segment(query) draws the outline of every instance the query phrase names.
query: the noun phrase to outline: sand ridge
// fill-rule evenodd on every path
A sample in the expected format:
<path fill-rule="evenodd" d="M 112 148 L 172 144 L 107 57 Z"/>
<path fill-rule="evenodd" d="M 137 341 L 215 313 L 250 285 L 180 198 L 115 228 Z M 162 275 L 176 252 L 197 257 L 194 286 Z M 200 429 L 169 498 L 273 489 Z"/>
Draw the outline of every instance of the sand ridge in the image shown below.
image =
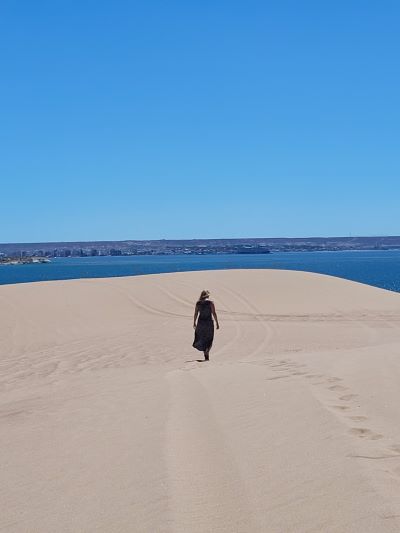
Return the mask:
<path fill-rule="evenodd" d="M 11 532 L 149 531 L 166 532 L 369 532 L 400 531 L 400 419 L 398 386 L 400 375 L 400 294 L 328 276 L 294 271 L 262 270 L 228 270 L 23 284 L 0 287 L 0 417 L 3 485 L 0 490 L 0 529 Z M 193 308 L 198 295 L 203 288 L 210 289 L 222 327 L 216 334 L 210 363 L 198 362 L 202 355 L 191 348 Z"/>

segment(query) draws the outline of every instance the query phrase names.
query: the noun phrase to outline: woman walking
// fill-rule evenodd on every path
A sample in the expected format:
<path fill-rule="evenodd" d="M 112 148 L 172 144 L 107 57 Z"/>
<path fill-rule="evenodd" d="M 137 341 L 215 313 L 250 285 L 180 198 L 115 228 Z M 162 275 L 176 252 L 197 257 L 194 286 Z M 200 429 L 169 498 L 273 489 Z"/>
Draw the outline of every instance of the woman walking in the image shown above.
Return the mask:
<path fill-rule="evenodd" d="M 213 317 L 216 324 L 216 329 L 219 329 L 219 324 L 214 304 L 209 298 L 210 292 L 204 289 L 201 293 L 200 297 L 195 306 L 194 319 L 195 339 L 194 337 L 193 347 L 204 352 L 205 361 L 209 361 L 209 353 L 213 343 L 214 333 L 214 326 Z"/>

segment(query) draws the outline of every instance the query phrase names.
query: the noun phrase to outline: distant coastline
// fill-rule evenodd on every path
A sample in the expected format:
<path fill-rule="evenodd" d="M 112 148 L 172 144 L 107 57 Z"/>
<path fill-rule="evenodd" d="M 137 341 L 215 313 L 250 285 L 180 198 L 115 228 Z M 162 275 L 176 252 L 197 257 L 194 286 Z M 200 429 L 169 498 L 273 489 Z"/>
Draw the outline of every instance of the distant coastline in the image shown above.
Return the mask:
<path fill-rule="evenodd" d="M 400 236 L 390 236 L 370 237 L 343 237 L 269 238 L 225 239 L 157 240 L 94 241 L 60 242 L 22 243 L 8 243 L 0 244 L 0 260 L 16 260 L 17 264 L 28 262 L 28 258 L 34 260 L 56 257 L 125 256 L 144 255 L 202 255 L 225 254 L 268 254 L 272 252 L 335 251 L 380 250 L 400 250 Z"/>

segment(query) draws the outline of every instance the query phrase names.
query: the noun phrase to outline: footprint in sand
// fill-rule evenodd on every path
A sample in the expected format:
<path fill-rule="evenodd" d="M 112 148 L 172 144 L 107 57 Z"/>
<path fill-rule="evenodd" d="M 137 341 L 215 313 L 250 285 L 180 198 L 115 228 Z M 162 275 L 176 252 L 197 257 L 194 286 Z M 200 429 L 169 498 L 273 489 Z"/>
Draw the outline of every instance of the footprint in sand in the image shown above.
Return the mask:
<path fill-rule="evenodd" d="M 342 411 L 350 409 L 350 407 L 345 405 L 332 405 L 332 408 Z"/>
<path fill-rule="evenodd" d="M 351 433 L 361 438 L 367 438 L 371 440 L 378 440 L 383 438 L 383 435 L 375 433 L 369 429 L 365 428 L 351 428 Z"/>
<path fill-rule="evenodd" d="M 355 394 L 348 394 L 341 396 L 339 399 L 343 401 L 349 401 L 356 398 L 358 396 Z"/>
<path fill-rule="evenodd" d="M 329 377 L 327 381 L 330 383 L 334 383 L 339 381 L 343 381 L 341 380 L 343 379 L 335 377 L 331 377 L 330 379 Z"/>
<path fill-rule="evenodd" d="M 332 391 L 343 391 L 347 390 L 347 387 L 346 387 L 339 385 L 333 385 L 327 388 Z"/>
<path fill-rule="evenodd" d="M 349 418 L 354 421 L 359 422 L 366 421 L 367 419 L 367 417 L 363 416 L 359 415 L 361 416 L 350 416 Z"/>

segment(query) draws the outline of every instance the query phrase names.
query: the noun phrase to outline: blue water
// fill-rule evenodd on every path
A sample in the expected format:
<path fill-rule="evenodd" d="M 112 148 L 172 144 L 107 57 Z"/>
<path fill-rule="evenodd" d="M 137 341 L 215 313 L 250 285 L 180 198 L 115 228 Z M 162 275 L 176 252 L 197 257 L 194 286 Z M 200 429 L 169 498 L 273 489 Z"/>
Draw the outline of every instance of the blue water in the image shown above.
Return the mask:
<path fill-rule="evenodd" d="M 0 266 L 0 284 L 8 284 L 38 281 L 83 278 L 126 276 L 170 272 L 223 269 L 265 268 L 299 270 L 328 274 L 372 285 L 394 291 L 400 292 L 400 251 L 348 251 L 344 252 L 295 252 L 275 253 L 267 255 L 217 255 L 195 256 L 182 255 L 170 256 L 133 256 L 115 257 L 55 258 L 50 264 L 8 265 Z"/>

